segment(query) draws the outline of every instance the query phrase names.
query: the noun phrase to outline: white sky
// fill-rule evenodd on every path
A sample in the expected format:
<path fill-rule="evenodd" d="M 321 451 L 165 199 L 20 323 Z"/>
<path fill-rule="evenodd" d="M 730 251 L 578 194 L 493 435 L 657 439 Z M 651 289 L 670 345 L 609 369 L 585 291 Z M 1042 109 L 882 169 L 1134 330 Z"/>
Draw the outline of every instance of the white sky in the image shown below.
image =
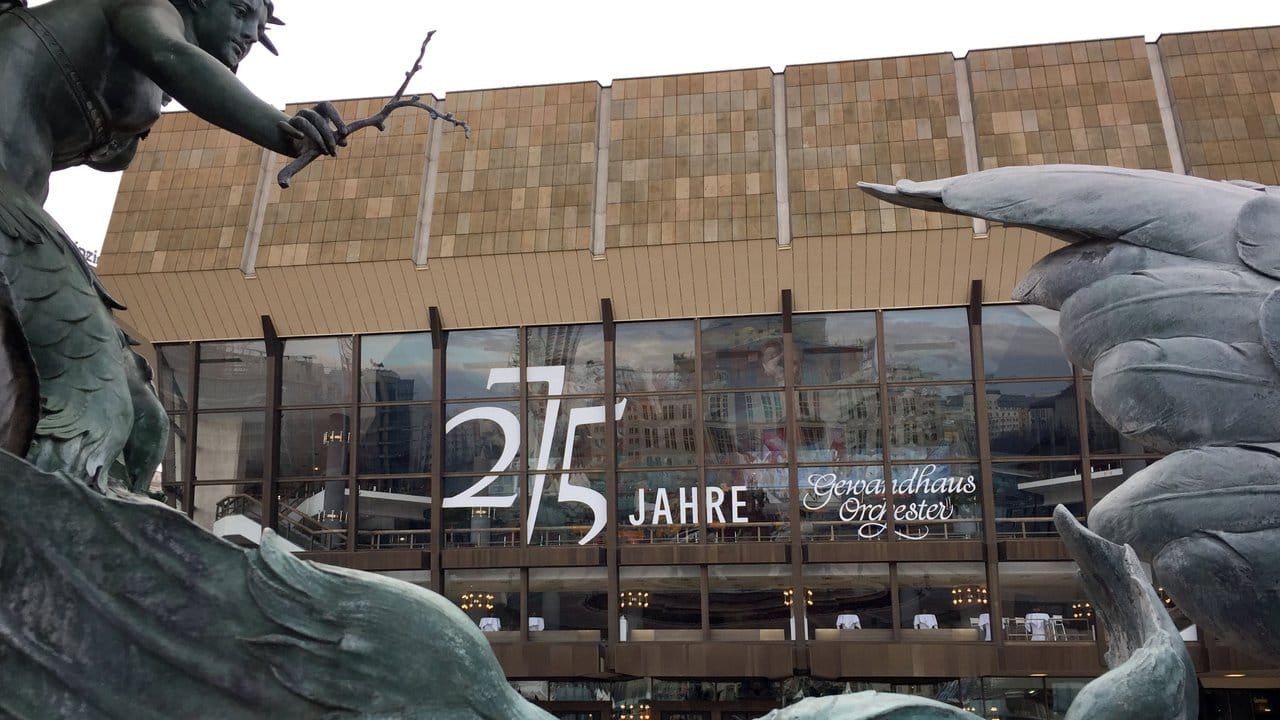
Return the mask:
<path fill-rule="evenodd" d="M 787 65 L 951 51 L 960 56 L 972 49 L 1139 35 L 1151 40 L 1164 33 L 1280 24 L 1280 4 L 1270 0 L 1161 0 L 1001 0 L 870 2 L 863 0 L 738 0 L 652 0 L 630 3 L 601 0 L 554 0 L 550 2 L 391 0 L 276 0 L 277 12 L 289 25 L 271 31 L 280 58 L 256 47 L 239 75 L 257 94 L 274 103 L 390 95 L 395 91 L 427 30 L 438 30 L 411 91 L 447 95 L 448 91 L 593 80 L 608 84 L 611 79 L 769 66 L 779 71 Z M 55 174 L 48 208 L 79 244 L 96 251 L 101 245 L 120 178 L 80 168 Z"/>

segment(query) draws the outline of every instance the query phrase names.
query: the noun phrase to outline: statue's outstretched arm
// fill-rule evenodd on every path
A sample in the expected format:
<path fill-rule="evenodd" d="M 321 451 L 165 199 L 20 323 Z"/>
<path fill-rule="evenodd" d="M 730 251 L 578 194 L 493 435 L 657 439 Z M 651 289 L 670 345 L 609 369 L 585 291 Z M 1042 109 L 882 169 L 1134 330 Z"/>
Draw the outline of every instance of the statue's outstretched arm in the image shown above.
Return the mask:
<path fill-rule="evenodd" d="M 108 5 L 108 20 L 127 57 L 164 91 L 202 118 L 280 154 L 296 156 L 312 144 L 332 155 L 341 140 L 343 125 L 331 106 L 323 105 L 314 110 L 305 110 L 293 119 L 260 99 L 241 83 L 229 69 L 184 37 L 182 17 L 167 0 L 132 0 Z"/>

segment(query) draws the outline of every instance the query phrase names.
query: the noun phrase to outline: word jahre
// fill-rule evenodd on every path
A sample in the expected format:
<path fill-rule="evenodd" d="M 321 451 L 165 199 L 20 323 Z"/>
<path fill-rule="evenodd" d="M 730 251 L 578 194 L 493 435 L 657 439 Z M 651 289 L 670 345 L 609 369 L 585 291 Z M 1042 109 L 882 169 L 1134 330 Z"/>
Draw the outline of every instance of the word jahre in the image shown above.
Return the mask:
<path fill-rule="evenodd" d="M 835 473 L 812 473 L 807 478 L 808 488 L 801 505 L 809 511 L 821 510 L 833 504 L 838 505 L 840 520 L 859 524 L 858 535 L 866 540 L 878 537 L 887 530 L 886 518 L 888 503 L 885 497 L 885 481 L 881 478 L 839 479 Z M 925 521 L 949 521 L 955 516 L 955 508 L 950 496 L 957 494 L 971 495 L 977 491 L 975 476 L 932 476 L 939 470 L 934 464 L 914 468 L 910 477 L 892 480 L 892 491 L 895 496 L 914 496 L 918 494 L 943 495 L 942 499 L 894 503 L 893 521 L 907 523 Z M 929 528 L 921 527 L 914 533 L 895 529 L 896 535 L 904 539 L 918 540 L 928 536 Z"/>
<path fill-rule="evenodd" d="M 748 502 L 744 497 L 750 492 L 746 486 L 734 486 L 727 491 L 717 486 L 707 486 L 705 490 L 705 510 L 707 523 L 736 524 L 748 522 L 748 518 L 740 512 L 746 510 Z M 651 510 L 646 510 L 646 488 L 638 488 L 636 496 L 636 512 L 627 519 L 632 526 L 641 526 L 647 522 L 654 526 L 674 525 L 673 505 L 666 488 L 658 488 L 653 498 Z M 676 506 L 681 524 L 695 524 L 699 522 L 699 497 L 697 488 L 679 488 Z M 728 521 L 722 507 L 728 499 Z"/>

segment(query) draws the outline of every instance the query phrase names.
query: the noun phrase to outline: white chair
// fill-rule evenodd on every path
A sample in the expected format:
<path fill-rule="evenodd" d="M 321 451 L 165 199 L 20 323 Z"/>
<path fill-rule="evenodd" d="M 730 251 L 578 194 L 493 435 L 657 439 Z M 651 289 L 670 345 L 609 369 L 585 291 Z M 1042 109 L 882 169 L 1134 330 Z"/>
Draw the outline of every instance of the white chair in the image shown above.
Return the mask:
<path fill-rule="evenodd" d="M 501 630 L 501 622 L 499 618 L 491 616 L 481 617 L 479 621 L 479 629 L 483 632 L 497 632 Z"/>
<path fill-rule="evenodd" d="M 1025 617 L 1026 628 L 1031 641 L 1044 641 L 1048 639 L 1051 618 L 1049 614 L 1041 612 L 1033 612 L 1027 614 Z"/>
<path fill-rule="evenodd" d="M 935 614 L 922 613 L 914 616 L 913 625 L 914 629 L 938 629 L 939 625 Z"/>
<path fill-rule="evenodd" d="M 981 613 L 976 620 L 976 625 L 980 633 L 985 641 L 991 641 L 992 637 L 989 613 Z"/>
<path fill-rule="evenodd" d="M 836 628 L 841 630 L 862 629 L 859 614 L 839 614 L 836 620 Z"/>
<path fill-rule="evenodd" d="M 534 632 L 545 630 L 545 621 L 543 617 L 535 616 L 530 616 L 528 619 L 528 627 L 529 631 Z"/>

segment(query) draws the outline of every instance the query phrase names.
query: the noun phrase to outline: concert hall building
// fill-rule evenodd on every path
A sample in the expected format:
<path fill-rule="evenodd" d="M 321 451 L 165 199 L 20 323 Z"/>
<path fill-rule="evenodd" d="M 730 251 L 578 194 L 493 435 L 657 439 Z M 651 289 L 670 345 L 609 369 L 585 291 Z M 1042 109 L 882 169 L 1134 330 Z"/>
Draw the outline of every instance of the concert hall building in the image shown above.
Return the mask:
<path fill-rule="evenodd" d="M 872 688 L 927 695 L 994 719 L 1060 718 L 1079 688 L 1102 671 L 1103 636 L 1048 516 L 1059 502 L 1079 515 L 1158 455 L 1120 437 L 1092 408 L 1089 373 L 1068 363 L 1057 344 L 1055 313 L 1008 302 L 1021 274 L 1060 243 L 1026 230 L 883 205 L 855 190 L 858 180 L 929 179 L 1018 164 L 1091 163 L 1277 184 L 1280 167 L 1280 27 L 1010 48 L 709 73 L 457 92 L 438 103 L 471 124 L 471 136 L 418 112 L 393 115 L 386 132 L 356 134 L 339 159 L 322 159 L 279 189 L 280 159 L 188 114 L 164 115 L 124 176 L 98 269 L 109 290 L 130 308 L 119 318 L 149 343 L 173 432 L 161 483 L 169 503 L 229 541 L 252 547 L 269 526 L 307 559 L 386 574 L 431 588 L 458 604 L 485 633 L 512 683 L 563 719 L 743 720 L 804 696 Z M 1169 600 L 1201 676 L 1205 717 L 1238 720 L 1280 712 L 1280 674 L 1189 625 Z M 348 120 L 372 114 L 383 99 L 339 102 Z"/>

